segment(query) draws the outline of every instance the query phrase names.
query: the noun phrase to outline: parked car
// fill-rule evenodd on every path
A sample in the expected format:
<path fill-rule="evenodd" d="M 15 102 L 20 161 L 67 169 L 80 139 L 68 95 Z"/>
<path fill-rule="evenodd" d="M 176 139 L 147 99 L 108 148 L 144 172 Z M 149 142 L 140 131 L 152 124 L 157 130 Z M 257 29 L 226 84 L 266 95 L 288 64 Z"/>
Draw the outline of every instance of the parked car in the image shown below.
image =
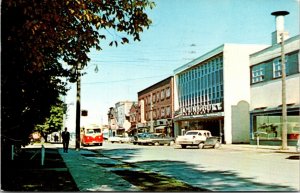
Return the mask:
<path fill-rule="evenodd" d="M 142 140 L 141 139 L 146 137 L 150 134 L 152 133 L 139 133 L 137 134 L 133 137 L 133 143 L 134 145 L 138 144 L 138 140 Z"/>
<path fill-rule="evenodd" d="M 124 136 L 118 135 L 120 136 L 116 136 L 110 137 L 109 136 L 108 141 L 112 143 L 118 142 L 119 143 L 129 143 L 133 141 L 133 138 L 129 136 Z"/>
<path fill-rule="evenodd" d="M 211 147 L 216 149 L 221 147 L 220 138 L 220 137 L 213 136 L 211 137 L 206 138 L 206 140 L 203 145 L 203 148 L 207 147 Z"/>
<path fill-rule="evenodd" d="M 191 131 L 187 131 L 184 136 L 178 136 L 176 139 L 176 144 L 181 145 L 182 148 L 186 148 L 188 146 L 198 146 L 201 150 L 204 146 L 205 142 L 207 138 L 212 137 L 211 132 L 207 130 L 189 130 Z"/>
<path fill-rule="evenodd" d="M 152 133 L 150 134 L 143 136 L 145 137 L 140 138 L 137 140 L 137 144 L 152 145 L 173 145 L 175 142 L 175 138 L 166 136 L 165 134 L 161 133 Z"/>

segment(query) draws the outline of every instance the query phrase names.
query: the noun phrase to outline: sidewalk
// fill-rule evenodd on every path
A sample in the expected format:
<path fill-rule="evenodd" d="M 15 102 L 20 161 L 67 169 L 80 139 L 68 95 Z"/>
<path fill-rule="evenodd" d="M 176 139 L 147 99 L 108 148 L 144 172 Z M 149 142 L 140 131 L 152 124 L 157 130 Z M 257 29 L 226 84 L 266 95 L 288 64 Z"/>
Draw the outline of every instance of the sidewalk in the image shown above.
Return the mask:
<path fill-rule="evenodd" d="M 240 150 L 243 151 L 252 151 L 265 152 L 282 153 L 297 153 L 299 154 L 300 152 L 297 152 L 295 146 L 288 146 L 288 148 L 287 150 L 283 150 L 282 151 L 281 146 L 272 146 L 262 145 L 256 146 L 258 145 L 240 144 L 222 144 L 221 148 L 224 149 Z"/>
<path fill-rule="evenodd" d="M 44 191 L 57 192 L 62 191 L 66 192 L 71 191 L 73 192 L 78 191 L 77 185 L 75 183 L 58 151 L 54 145 L 45 145 L 48 146 L 45 150 L 45 156 L 44 165 L 42 165 L 41 156 L 41 144 L 29 145 L 16 155 L 12 161 L 10 157 L 1 157 L 1 191 L 10 191 L 14 192 L 19 191 L 27 191 L 32 192 L 39 191 L 43 192 Z"/>
<path fill-rule="evenodd" d="M 121 177 L 107 170 L 101 166 L 93 162 L 86 158 L 83 154 L 87 155 L 88 154 L 96 154 L 90 151 L 81 149 L 82 150 L 77 151 L 73 149 L 69 149 L 69 153 L 64 153 L 62 149 L 59 149 L 59 152 L 62 157 L 72 176 L 80 192 L 81 191 L 139 191 L 139 189 L 125 180 Z"/>

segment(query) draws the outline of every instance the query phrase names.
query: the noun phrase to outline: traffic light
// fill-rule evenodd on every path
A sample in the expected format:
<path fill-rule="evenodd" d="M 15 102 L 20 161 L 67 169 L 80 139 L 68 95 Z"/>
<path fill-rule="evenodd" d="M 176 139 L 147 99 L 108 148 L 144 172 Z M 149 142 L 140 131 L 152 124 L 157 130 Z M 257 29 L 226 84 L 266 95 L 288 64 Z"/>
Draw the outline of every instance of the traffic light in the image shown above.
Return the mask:
<path fill-rule="evenodd" d="M 82 110 L 81 112 L 81 116 L 88 116 L 88 111 L 86 110 Z"/>

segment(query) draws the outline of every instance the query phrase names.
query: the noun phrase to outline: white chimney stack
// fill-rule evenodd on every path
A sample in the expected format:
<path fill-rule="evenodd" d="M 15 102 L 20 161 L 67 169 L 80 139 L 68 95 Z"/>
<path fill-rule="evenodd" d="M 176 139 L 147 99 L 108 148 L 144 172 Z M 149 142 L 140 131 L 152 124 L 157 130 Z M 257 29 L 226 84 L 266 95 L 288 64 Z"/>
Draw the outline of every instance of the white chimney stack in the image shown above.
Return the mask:
<path fill-rule="evenodd" d="M 285 35 L 284 36 L 284 40 L 285 40 L 289 38 L 289 36 L 288 32 L 285 32 L 284 29 L 284 16 L 289 14 L 289 12 L 285 11 L 275 11 L 277 12 L 272 12 L 271 15 L 274 15 L 276 20 L 276 27 L 275 32 L 272 33 L 272 45 L 273 45 L 277 44 L 281 42 L 281 34 Z"/>

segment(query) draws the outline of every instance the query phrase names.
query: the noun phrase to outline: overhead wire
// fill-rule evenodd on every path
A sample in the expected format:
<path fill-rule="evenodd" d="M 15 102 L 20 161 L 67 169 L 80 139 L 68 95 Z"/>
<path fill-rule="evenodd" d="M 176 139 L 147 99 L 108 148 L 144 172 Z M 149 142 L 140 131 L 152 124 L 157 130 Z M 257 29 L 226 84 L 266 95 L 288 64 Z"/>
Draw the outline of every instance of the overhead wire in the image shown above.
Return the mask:
<path fill-rule="evenodd" d="M 133 81 L 137 80 L 148 79 L 160 77 L 167 76 L 172 76 L 172 74 L 163 74 L 161 75 L 152 76 L 146 77 L 132 78 L 117 80 L 106 81 L 92 82 L 85 82 L 87 83 L 82 82 L 82 84 L 88 84 L 86 85 L 97 84 L 113 83 L 115 83 L 129 81 Z"/>

